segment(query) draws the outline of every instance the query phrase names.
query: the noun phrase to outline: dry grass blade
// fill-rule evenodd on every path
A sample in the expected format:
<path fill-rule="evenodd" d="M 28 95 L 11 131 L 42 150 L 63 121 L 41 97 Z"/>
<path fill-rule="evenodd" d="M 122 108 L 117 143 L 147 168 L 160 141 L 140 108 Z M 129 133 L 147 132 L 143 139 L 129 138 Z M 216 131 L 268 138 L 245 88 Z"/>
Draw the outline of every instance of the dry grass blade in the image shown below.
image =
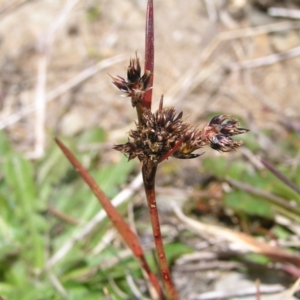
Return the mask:
<path fill-rule="evenodd" d="M 35 140 L 34 151 L 30 154 L 30 158 L 34 158 L 36 159 L 42 157 L 44 154 L 45 142 L 46 138 L 45 134 L 46 112 L 46 106 L 47 102 L 46 95 L 46 91 L 47 71 L 49 59 L 49 55 L 56 33 L 61 26 L 65 23 L 68 16 L 72 10 L 79 0 L 68 0 L 61 10 L 59 14 L 50 25 L 47 31 L 39 40 L 37 48 L 39 56 L 37 62 L 37 77 L 35 91 L 35 102 L 36 110 L 34 131 L 35 129 Z"/>
<path fill-rule="evenodd" d="M 298 9 L 291 9 L 275 7 L 271 7 L 268 9 L 268 13 L 270 16 L 279 17 L 289 18 L 296 19 L 300 19 L 300 10 Z"/>
<path fill-rule="evenodd" d="M 253 287 L 245 288 L 240 288 L 228 291 L 216 291 L 204 293 L 200 295 L 190 297 L 189 300 L 223 300 L 247 296 L 256 296 L 257 292 L 257 289 L 254 285 Z M 280 292 L 284 289 L 284 287 L 278 284 L 279 285 L 267 286 L 261 286 L 260 289 L 260 293 L 263 294 L 274 294 Z M 259 300 L 260 299 L 256 297 L 257 300 Z"/>
<path fill-rule="evenodd" d="M 298 279 L 288 291 L 286 296 L 285 299 L 286 300 L 290 300 L 295 292 L 298 291 L 299 291 L 300 285 L 300 278 L 298 278 Z"/>
<path fill-rule="evenodd" d="M 88 68 L 79 73 L 75 76 L 69 80 L 63 83 L 53 90 L 46 95 L 46 99 L 47 103 L 58 98 L 60 96 L 79 85 L 90 78 L 95 75 L 102 70 L 119 62 L 124 61 L 127 55 L 122 54 L 103 60 Z M 33 104 L 15 113 L 0 121 L 0 130 L 12 125 L 20 120 L 24 117 L 36 111 L 37 107 Z"/>
<path fill-rule="evenodd" d="M 261 242 L 250 236 L 246 234 L 240 232 L 236 232 L 232 230 L 218 226 L 209 224 L 205 224 L 201 222 L 197 221 L 185 216 L 177 204 L 174 201 L 172 204 L 174 212 L 179 219 L 191 230 L 201 235 L 207 236 L 205 235 L 214 236 L 220 238 L 227 242 L 229 247 L 234 251 L 243 252 L 252 252 L 264 255 L 276 261 L 283 263 L 290 263 L 300 268 L 300 259 L 297 257 L 280 248 L 271 246 L 267 243 Z"/>
<path fill-rule="evenodd" d="M 279 53 L 277 53 L 255 59 L 231 63 L 227 66 L 232 70 L 251 69 L 266 66 L 285 60 L 295 57 L 299 56 L 300 54 L 300 47 L 298 46 L 287 51 Z"/>
<path fill-rule="evenodd" d="M 209 18 L 210 21 L 212 22 L 216 22 L 218 18 L 218 14 L 215 3 L 213 2 L 215 1 L 205 0 L 204 1 Z"/>
<path fill-rule="evenodd" d="M 66 290 L 65 290 L 63 286 L 57 277 L 54 273 L 50 272 L 49 275 L 50 282 L 52 283 L 55 288 L 60 294 L 63 298 L 68 298 L 68 294 Z"/>
<path fill-rule="evenodd" d="M 242 38 L 250 37 L 258 35 L 265 34 L 273 32 L 277 32 L 286 31 L 298 28 L 300 27 L 300 22 L 283 21 L 285 22 L 280 22 L 264 25 L 259 26 L 240 29 L 223 32 L 219 34 L 218 38 L 222 41 L 235 39 Z"/>

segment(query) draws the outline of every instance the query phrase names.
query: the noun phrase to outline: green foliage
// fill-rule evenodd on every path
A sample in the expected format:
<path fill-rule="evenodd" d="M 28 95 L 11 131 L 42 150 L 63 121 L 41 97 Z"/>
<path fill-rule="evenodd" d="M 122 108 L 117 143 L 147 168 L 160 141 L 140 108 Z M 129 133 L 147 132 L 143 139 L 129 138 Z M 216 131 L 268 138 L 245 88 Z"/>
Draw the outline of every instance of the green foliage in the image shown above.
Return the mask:
<path fill-rule="evenodd" d="M 78 141 L 80 143 L 84 143 L 89 144 L 96 143 L 98 144 L 105 141 L 106 137 L 106 132 L 101 128 L 93 128 L 89 130 L 84 131 L 81 136 L 79 136 Z"/>
<path fill-rule="evenodd" d="M 262 198 L 250 195 L 251 194 L 246 194 L 240 191 L 236 191 L 235 193 L 229 193 L 224 200 L 224 204 L 239 213 L 241 212 L 246 214 L 260 216 L 264 217 L 269 218 L 273 217 L 273 211 L 271 206 Z"/>
<path fill-rule="evenodd" d="M 54 254 L 65 242 L 69 241 L 77 230 L 77 226 L 67 223 L 50 212 L 49 207 L 53 207 L 79 223 L 83 223 L 91 219 L 101 208 L 98 202 L 64 156 L 58 146 L 52 142 L 43 160 L 36 162 L 29 161 L 21 154 L 14 152 L 3 130 L 0 134 L 0 157 L 1 161 L 0 182 L 0 279 L 0 295 L 6 299 L 36 300 L 53 299 L 64 299 L 63 292 L 58 290 L 53 283 L 52 275 L 42 271 L 48 258 Z M 90 253 L 93 246 L 97 245 L 105 233 L 109 224 L 107 220 L 101 223 L 99 230 L 90 234 L 87 241 L 82 241 L 73 248 L 55 267 L 55 275 L 70 299 L 99 299 L 104 286 L 109 286 L 107 274 L 124 285 L 130 293 L 125 278 L 125 269 L 120 268 L 118 264 L 123 264 L 127 269 L 132 271 L 140 269 L 139 264 L 131 257 L 114 264 L 108 269 L 101 269 L 101 265 L 118 257 L 119 250 L 109 247 L 104 251 L 103 256 Z M 128 181 L 128 177 L 134 167 L 134 163 L 121 156 L 118 163 L 103 162 L 99 150 L 83 151 L 78 152 L 78 145 L 98 144 L 105 141 L 106 135 L 102 129 L 92 129 L 79 136 L 77 141 L 62 139 L 65 143 L 82 162 L 110 198 L 114 197 L 120 191 L 120 186 Z M 89 274 L 91 269 L 98 267 L 98 271 L 94 274 Z"/>
<path fill-rule="evenodd" d="M 175 243 L 166 244 L 165 247 L 166 255 L 168 259 L 169 264 L 171 265 L 179 256 L 192 252 L 193 250 L 192 248 L 184 244 L 180 243 L 177 243 L 173 242 Z"/>
<path fill-rule="evenodd" d="M 293 225 L 298 226 L 300 219 L 299 215 L 300 209 L 300 195 L 266 168 L 257 168 L 250 162 L 242 158 L 234 159 L 228 156 L 223 155 L 216 157 L 203 157 L 203 164 L 204 170 L 208 171 L 219 184 L 224 184 L 223 195 L 221 202 L 224 207 L 230 209 L 230 216 L 235 215 L 241 222 L 241 227 L 250 233 L 254 232 L 271 237 L 275 235 L 278 240 L 287 241 L 291 241 L 294 230 Z M 258 157 L 263 157 L 272 162 L 276 169 L 280 172 L 293 183 L 299 186 L 300 180 L 299 164 L 297 162 L 299 155 L 299 137 L 293 133 L 289 133 L 284 139 L 280 138 L 280 143 L 276 143 L 277 136 L 273 137 L 274 146 L 278 161 L 277 162 L 272 161 L 272 156 L 268 153 L 264 155 L 253 135 L 251 133 L 243 136 L 245 145 L 252 150 L 254 154 L 258 153 Z M 269 263 L 269 259 L 262 255 L 251 253 L 242 257 L 252 263 L 265 266 Z M 284 218 L 286 225 L 276 223 L 279 216 Z M 267 138 L 268 140 L 273 133 L 269 132 Z M 270 149 L 270 154 L 273 154 L 274 149 Z"/>
<path fill-rule="evenodd" d="M 4 131 L 0 131 L 0 155 L 1 157 L 5 155 L 11 151 L 11 146 L 7 137 Z"/>
<path fill-rule="evenodd" d="M 265 256 L 259 254 L 253 253 L 249 253 L 244 255 L 245 259 L 246 259 L 250 262 L 260 265 L 267 265 L 269 263 L 269 259 Z"/>
<path fill-rule="evenodd" d="M 233 188 L 228 192 L 224 194 L 223 204 L 229 207 L 238 213 L 269 218 L 273 217 L 275 212 L 288 213 L 281 205 L 263 196 L 266 192 L 282 198 L 287 203 L 292 200 L 300 204 L 300 195 L 298 194 L 277 178 L 268 170 L 263 170 L 259 171 L 254 169 L 248 170 L 248 164 L 240 160 L 232 161 L 223 156 L 219 157 L 209 158 L 204 158 L 203 165 L 205 170 L 209 170 L 221 180 L 228 178 L 233 179 L 241 183 L 245 184 L 251 189 L 261 191 L 261 195 L 254 193 L 246 192 L 243 189 Z M 287 173 L 289 170 L 284 170 L 283 174 Z"/>
<path fill-rule="evenodd" d="M 101 10 L 100 11 L 100 7 L 95 6 L 91 6 L 87 9 L 86 16 L 88 20 L 88 21 L 93 22 L 99 19 Z"/>
<path fill-rule="evenodd" d="M 290 232 L 287 231 L 284 227 L 277 225 L 272 228 L 273 235 L 274 233 L 275 235 L 278 239 L 282 239 L 284 240 L 289 238 L 290 236 Z"/>

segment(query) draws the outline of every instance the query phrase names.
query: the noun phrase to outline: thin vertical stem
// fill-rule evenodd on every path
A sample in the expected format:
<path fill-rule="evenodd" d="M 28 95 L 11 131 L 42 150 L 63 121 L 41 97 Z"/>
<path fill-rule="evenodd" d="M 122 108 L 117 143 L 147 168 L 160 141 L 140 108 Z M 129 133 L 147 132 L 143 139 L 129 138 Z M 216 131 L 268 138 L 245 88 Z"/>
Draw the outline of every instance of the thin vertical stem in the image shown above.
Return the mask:
<path fill-rule="evenodd" d="M 151 110 L 152 98 L 153 77 L 154 75 L 154 17 L 153 0 L 148 0 L 147 5 L 146 17 L 145 40 L 145 59 L 144 72 L 150 72 L 150 77 L 148 87 L 152 87 L 143 95 L 142 101 L 136 105 L 136 109 L 139 122 L 141 121 L 141 117 L 143 112 L 143 108 L 147 108 L 147 109 Z"/>
<path fill-rule="evenodd" d="M 160 227 L 158 212 L 156 203 L 155 188 L 155 180 L 157 165 L 145 163 L 142 168 L 142 170 L 144 185 L 151 221 L 153 233 L 159 265 L 162 276 L 163 283 L 165 287 L 168 299 L 173 300 L 178 300 L 179 298 L 171 277 L 171 275 L 166 258 Z M 140 122 L 143 109 L 146 108 L 151 110 L 154 67 L 154 17 L 153 0 L 148 0 L 147 4 L 146 21 L 145 46 L 145 72 L 151 72 L 150 80 L 148 86 L 151 87 L 144 95 L 141 104 L 137 104 L 137 114 Z"/>
<path fill-rule="evenodd" d="M 171 274 L 168 265 L 165 253 L 160 227 L 159 217 L 157 208 L 155 192 L 155 178 L 157 167 L 155 166 L 151 166 L 148 164 L 144 164 L 142 170 L 144 182 L 145 191 L 147 198 L 148 205 L 151 221 L 156 250 L 162 276 L 162 279 L 167 293 L 168 299 L 173 300 L 178 300 L 179 298 L 178 294 L 172 281 Z"/>
<path fill-rule="evenodd" d="M 154 17 L 153 0 L 148 0 L 146 16 L 146 20 L 145 53 L 145 72 L 150 70 L 151 74 L 151 75 L 149 83 L 149 87 L 153 87 L 154 65 Z M 148 90 L 144 95 L 143 101 L 141 105 L 146 108 L 151 109 L 152 97 L 152 89 Z"/>

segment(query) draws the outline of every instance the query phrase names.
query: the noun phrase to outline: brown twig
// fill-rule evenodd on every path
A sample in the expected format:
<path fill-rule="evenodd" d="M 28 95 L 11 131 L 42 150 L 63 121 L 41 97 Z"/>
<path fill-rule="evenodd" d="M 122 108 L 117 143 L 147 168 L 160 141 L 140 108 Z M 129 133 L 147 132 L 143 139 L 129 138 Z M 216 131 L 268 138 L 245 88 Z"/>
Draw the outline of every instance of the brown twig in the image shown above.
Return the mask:
<path fill-rule="evenodd" d="M 78 225 L 78 221 L 70 216 L 59 210 L 55 207 L 50 205 L 49 204 L 47 208 L 49 212 L 58 218 L 62 220 L 67 223 L 68 223 L 72 225 Z"/>
<path fill-rule="evenodd" d="M 266 66 L 271 65 L 278 62 L 295 57 L 300 55 L 300 46 L 298 46 L 287 51 L 279 53 L 272 54 L 267 56 L 254 59 L 231 63 L 227 67 L 232 70 L 251 69 Z"/>

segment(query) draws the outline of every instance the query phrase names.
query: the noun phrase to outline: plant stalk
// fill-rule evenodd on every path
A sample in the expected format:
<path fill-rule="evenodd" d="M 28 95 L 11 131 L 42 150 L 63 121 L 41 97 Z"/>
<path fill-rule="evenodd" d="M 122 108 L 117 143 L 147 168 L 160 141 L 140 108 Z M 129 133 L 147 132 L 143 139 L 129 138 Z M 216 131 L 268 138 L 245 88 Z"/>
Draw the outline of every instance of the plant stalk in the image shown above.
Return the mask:
<path fill-rule="evenodd" d="M 172 280 L 171 275 L 168 265 L 165 253 L 160 227 L 159 217 L 157 208 L 155 192 L 155 178 L 157 167 L 150 164 L 144 164 L 142 168 L 142 172 L 144 181 L 144 186 L 150 215 L 152 227 L 156 250 L 158 260 L 164 286 L 166 290 L 168 299 L 171 300 L 180 300 Z"/>
<path fill-rule="evenodd" d="M 66 157 L 70 162 L 89 187 L 96 197 L 109 218 L 135 256 L 139 259 L 142 266 L 148 275 L 150 281 L 156 290 L 160 298 L 163 299 L 163 293 L 158 281 L 156 277 L 152 272 L 147 262 L 142 248 L 137 236 L 131 229 L 124 219 L 110 201 L 101 189 L 93 178 L 76 158 L 68 148 L 57 138 L 54 139 Z"/>
<path fill-rule="evenodd" d="M 153 87 L 154 71 L 154 15 L 153 0 L 148 0 L 147 6 L 146 17 L 145 41 L 145 65 L 144 70 L 150 71 L 151 73 L 149 84 L 150 87 Z M 146 92 L 143 98 L 142 104 L 141 105 L 146 108 L 151 109 L 152 97 L 152 89 L 150 89 L 150 90 Z"/>

